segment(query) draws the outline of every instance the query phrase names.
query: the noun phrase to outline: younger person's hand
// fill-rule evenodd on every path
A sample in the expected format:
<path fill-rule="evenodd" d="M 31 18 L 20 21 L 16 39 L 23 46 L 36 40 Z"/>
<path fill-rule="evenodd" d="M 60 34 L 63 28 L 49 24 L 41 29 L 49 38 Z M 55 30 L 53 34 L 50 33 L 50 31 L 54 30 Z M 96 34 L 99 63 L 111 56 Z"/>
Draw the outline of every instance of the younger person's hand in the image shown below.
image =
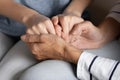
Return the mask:
<path fill-rule="evenodd" d="M 55 34 L 55 30 L 52 22 L 49 18 L 43 15 L 37 14 L 33 16 L 26 21 L 25 25 L 27 26 L 27 30 L 26 33 L 31 34 L 38 34 L 45 33 L 48 34 L 46 33 Z"/>
<path fill-rule="evenodd" d="M 52 19 L 54 26 L 55 26 L 56 34 L 66 40 L 67 40 L 70 32 L 74 26 L 83 21 L 85 21 L 83 19 L 75 15 L 71 14 L 59 14 L 61 15 L 54 16 Z"/>

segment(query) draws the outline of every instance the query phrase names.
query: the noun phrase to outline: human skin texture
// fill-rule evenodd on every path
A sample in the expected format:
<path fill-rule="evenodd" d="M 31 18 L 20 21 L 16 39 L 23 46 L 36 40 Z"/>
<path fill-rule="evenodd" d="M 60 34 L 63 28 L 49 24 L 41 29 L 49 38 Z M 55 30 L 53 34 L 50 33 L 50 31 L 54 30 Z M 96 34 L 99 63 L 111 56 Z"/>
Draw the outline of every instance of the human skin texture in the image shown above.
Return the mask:
<path fill-rule="evenodd" d="M 59 60 L 63 60 L 73 63 L 77 64 L 79 58 L 82 53 L 82 51 L 65 42 L 63 39 L 55 35 L 47 34 L 44 34 L 40 35 L 25 35 L 20 38 L 25 42 L 29 44 L 29 48 L 30 48 L 32 52 L 38 60 L 54 59 Z"/>
<path fill-rule="evenodd" d="M 96 26 L 91 22 L 89 21 L 85 21 L 80 23 L 73 28 L 69 37 L 69 41 L 68 42 L 74 46 L 79 49 L 84 49 L 82 50 L 87 49 L 92 49 L 101 47 L 107 43 L 113 40 L 119 36 L 120 34 L 120 23 L 115 20 L 115 19 L 108 17 L 109 18 L 105 18 L 105 19 L 100 25 Z"/>

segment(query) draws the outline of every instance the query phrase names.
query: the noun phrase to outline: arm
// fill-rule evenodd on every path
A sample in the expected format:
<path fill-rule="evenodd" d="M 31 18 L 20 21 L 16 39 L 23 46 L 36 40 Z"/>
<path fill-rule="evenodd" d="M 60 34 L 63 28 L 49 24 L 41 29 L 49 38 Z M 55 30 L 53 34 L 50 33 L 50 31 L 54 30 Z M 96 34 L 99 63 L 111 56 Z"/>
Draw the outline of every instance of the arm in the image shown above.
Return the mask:
<path fill-rule="evenodd" d="M 0 14 L 8 17 L 18 21 L 22 23 L 24 23 L 31 17 L 39 13 L 37 13 L 37 12 L 20 4 L 17 3 L 13 0 L 0 0 Z"/>
<path fill-rule="evenodd" d="M 55 35 L 48 34 L 36 35 L 29 35 L 27 34 L 21 37 L 21 38 L 24 42 L 28 43 L 30 48 L 32 52 L 36 57 L 38 60 L 54 59 L 68 61 L 75 64 L 77 63 L 80 55 L 81 55 L 83 51 L 75 48 L 69 44 L 67 43 L 61 38 Z"/>
<path fill-rule="evenodd" d="M 77 24 L 83 21 L 83 20 L 84 19 L 80 18 L 85 8 L 87 7 L 91 0 L 72 0 L 70 4 L 68 6 L 64 11 L 63 13 L 53 17 L 52 20 L 55 27 L 55 28 L 57 35 L 61 37 L 67 41 L 68 40 L 68 36 L 73 27 Z"/>
<path fill-rule="evenodd" d="M 90 80 L 90 78 L 94 78 L 94 77 L 98 79 L 99 80 L 119 80 L 120 78 L 119 73 L 120 75 L 120 65 L 118 61 L 113 60 L 101 57 L 99 57 L 90 53 L 85 52 L 84 51 L 80 57 L 79 62 L 78 60 L 77 74 L 78 78 L 84 80 Z"/>
<path fill-rule="evenodd" d="M 80 49 L 87 49 L 98 48 L 104 45 L 114 39 L 120 35 L 120 6 L 119 8 L 120 4 L 119 3 L 115 3 L 117 4 L 113 7 L 108 15 L 101 24 L 97 26 L 97 27 L 90 22 L 89 21 L 85 21 L 81 23 L 80 23 L 72 29 L 72 32 L 70 36 L 71 38 L 70 40 L 71 44 L 75 46 Z M 77 40 L 74 40 L 75 36 L 79 36 L 75 39 Z M 78 35 L 79 33 L 80 35 L 80 36 Z M 82 45 L 77 45 L 80 44 Z"/>
<path fill-rule="evenodd" d="M 30 9 L 31 8 L 26 7 L 23 5 L 17 3 L 13 0 L 0 0 L 0 15 L 3 15 L 13 19 L 22 23 L 26 25 L 27 27 L 27 33 L 32 34 L 49 33 L 47 32 L 54 34 L 55 34 L 55 31 L 53 25 L 51 21 L 48 17 L 45 16 L 40 14 L 34 10 Z"/>
<path fill-rule="evenodd" d="M 63 13 L 68 14 L 73 14 L 77 16 L 81 16 L 86 7 L 89 5 L 92 0 L 72 0 L 68 7 L 65 9 Z"/>
<path fill-rule="evenodd" d="M 67 43 L 65 43 L 65 41 L 59 37 L 58 37 L 54 35 L 44 34 L 42 35 L 28 35 L 22 36 L 21 40 L 22 39 L 25 42 L 29 43 L 31 49 L 33 54 L 35 55 L 38 60 L 54 59 L 67 61 L 72 63 L 77 64 L 78 68 L 77 66 L 77 75 L 79 79 L 84 80 L 90 80 L 90 75 L 95 77 L 100 80 L 118 80 L 116 79 L 120 80 L 117 78 L 120 78 L 119 73 L 120 75 L 120 66 L 119 62 L 105 58 L 95 56 L 95 55 L 85 52 L 83 52 L 83 51 L 76 48 L 72 46 Z"/>
<path fill-rule="evenodd" d="M 92 75 L 98 79 L 101 80 L 117 80 L 117 79 L 119 80 L 120 76 L 119 77 L 120 71 L 120 66 L 119 62 L 105 58 L 95 56 L 95 55 L 85 52 L 82 51 L 72 46 L 67 43 L 65 43 L 65 41 L 59 37 L 58 37 L 54 35 L 45 34 L 41 35 L 28 35 L 22 36 L 22 40 L 28 43 L 30 43 L 28 44 L 32 46 L 30 47 L 32 51 L 32 52 L 36 57 L 39 60 L 54 59 L 67 61 L 72 63 L 77 64 L 78 68 L 77 66 L 77 75 L 79 79 L 86 80 L 90 80 L 90 75 Z"/>
<path fill-rule="evenodd" d="M 119 1 L 115 4 L 117 5 L 114 5 L 110 11 L 111 12 L 107 15 L 106 19 L 102 22 L 103 23 L 99 25 L 99 27 L 105 38 L 105 42 L 108 42 L 114 39 L 118 36 L 120 35 L 120 3 L 119 5 L 120 0 L 117 0 Z"/>
<path fill-rule="evenodd" d="M 103 42 L 104 44 L 111 41 L 112 40 L 116 38 L 120 35 L 120 23 L 115 20 L 114 18 L 109 17 L 105 19 L 102 24 L 99 25 L 99 28 L 102 34 L 103 34 L 104 40 Z"/>
<path fill-rule="evenodd" d="M 85 21 L 80 23 L 72 29 L 70 36 L 69 41 L 72 45 L 80 49 L 90 49 L 102 47 L 102 46 L 111 41 L 120 35 L 120 23 L 118 22 L 114 19 L 109 17 L 108 17 L 97 27 L 89 21 Z M 78 45 L 79 44 L 81 45 Z"/>

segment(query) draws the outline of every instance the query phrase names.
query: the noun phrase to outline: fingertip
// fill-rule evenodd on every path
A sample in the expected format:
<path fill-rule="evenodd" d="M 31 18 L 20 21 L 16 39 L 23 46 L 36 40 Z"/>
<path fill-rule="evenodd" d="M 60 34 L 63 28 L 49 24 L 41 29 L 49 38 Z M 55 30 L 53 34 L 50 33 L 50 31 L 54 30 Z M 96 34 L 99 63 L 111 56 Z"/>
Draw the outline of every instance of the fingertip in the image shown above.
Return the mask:
<path fill-rule="evenodd" d="M 30 29 L 29 29 L 25 32 L 28 34 L 34 34 L 34 32 Z"/>
<path fill-rule="evenodd" d="M 55 15 L 52 19 L 54 25 L 57 25 L 58 23 L 58 17 L 56 16 Z"/>
<path fill-rule="evenodd" d="M 21 40 L 25 41 L 26 37 L 26 35 L 22 35 L 21 38 Z"/>

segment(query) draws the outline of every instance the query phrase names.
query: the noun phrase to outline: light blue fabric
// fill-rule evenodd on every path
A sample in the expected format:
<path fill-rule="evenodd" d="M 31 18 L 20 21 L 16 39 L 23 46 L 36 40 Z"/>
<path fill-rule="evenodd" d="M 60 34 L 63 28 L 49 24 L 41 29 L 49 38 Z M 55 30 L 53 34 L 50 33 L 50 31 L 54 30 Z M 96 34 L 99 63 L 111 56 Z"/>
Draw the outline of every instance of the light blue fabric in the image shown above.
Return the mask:
<path fill-rule="evenodd" d="M 35 65 L 24 72 L 21 76 L 19 80 L 78 80 L 76 76 L 74 75 L 76 75 L 74 69 L 73 71 L 73 66 L 69 63 L 64 61 L 56 60 L 45 60 L 47 61 L 43 61 L 36 65 Z"/>
<path fill-rule="evenodd" d="M 62 12 L 68 4 L 69 4 L 70 0 L 15 0 L 15 1 L 28 7 L 35 10 L 40 13 L 46 16 L 50 17 L 54 15 L 56 15 Z M 19 36 L 23 34 L 24 34 L 26 29 L 24 25 L 17 22 L 11 19 L 5 18 L 7 17 L 0 16 L 0 32 L 2 32 L 12 36 Z"/>
<path fill-rule="evenodd" d="M 19 36 L 23 34 L 24 34 L 26 29 L 24 25 L 19 23 L 15 21 L 2 16 L 0 16 L 0 32 L 2 32 L 8 35 L 15 36 Z"/>

